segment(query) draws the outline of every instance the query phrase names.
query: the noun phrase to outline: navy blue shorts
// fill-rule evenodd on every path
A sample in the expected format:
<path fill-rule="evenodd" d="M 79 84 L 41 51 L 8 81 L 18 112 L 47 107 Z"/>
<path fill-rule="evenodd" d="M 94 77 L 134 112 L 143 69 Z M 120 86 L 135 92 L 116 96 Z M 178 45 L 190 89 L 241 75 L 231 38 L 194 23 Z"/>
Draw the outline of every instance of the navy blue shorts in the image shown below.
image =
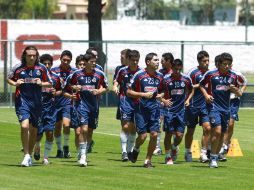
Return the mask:
<path fill-rule="evenodd" d="M 79 104 L 77 107 L 78 121 L 79 119 L 80 125 L 88 125 L 89 128 L 96 129 L 98 126 L 98 122 L 99 110 L 95 110 L 91 111 L 85 106 L 83 104 Z"/>
<path fill-rule="evenodd" d="M 207 107 L 203 108 L 196 108 L 188 106 L 186 109 L 185 113 L 186 123 L 187 127 L 190 128 L 195 128 L 197 124 L 201 125 L 206 122 L 209 122 L 209 118 L 207 109 L 205 108 Z"/>
<path fill-rule="evenodd" d="M 230 112 L 218 111 L 214 111 L 214 110 L 209 112 L 209 120 L 210 118 L 211 127 L 214 128 L 218 126 L 221 126 L 222 128 L 222 132 L 226 132 L 226 130 L 227 130 L 230 117 Z"/>
<path fill-rule="evenodd" d="M 240 105 L 240 99 L 238 98 L 233 98 L 235 99 L 231 99 L 230 102 L 230 118 L 236 120 L 234 121 L 239 121 L 238 113 Z"/>
<path fill-rule="evenodd" d="M 41 135 L 46 131 L 53 131 L 55 128 L 56 118 L 54 114 L 55 114 L 55 109 L 54 105 L 50 102 L 46 104 L 43 104 L 41 119 L 41 122 L 40 122 L 37 134 L 40 135 Z"/>
<path fill-rule="evenodd" d="M 38 128 L 40 121 L 41 123 L 42 106 L 43 105 L 38 105 L 34 107 L 30 107 L 27 103 L 19 101 L 16 100 L 15 105 L 16 114 L 18 118 L 19 122 L 21 122 L 27 119 L 29 119 L 29 124 L 30 122 L 33 126 L 34 127 Z"/>
<path fill-rule="evenodd" d="M 137 132 L 139 134 L 147 133 L 152 132 L 160 132 L 160 111 L 159 107 L 150 110 L 146 108 L 141 108 L 139 105 L 135 106 L 135 111 L 134 115 Z"/>
<path fill-rule="evenodd" d="M 120 108 L 121 120 L 123 121 L 127 121 L 134 122 L 134 108 L 132 103 L 130 99 L 129 99 L 124 96 L 122 97 L 120 97 Z"/>
<path fill-rule="evenodd" d="M 178 113 L 173 113 L 168 111 L 168 112 L 165 113 L 164 120 L 163 131 L 166 132 L 171 132 L 169 133 L 177 132 L 184 133 L 185 127 L 185 115 L 184 111 L 182 111 Z"/>
<path fill-rule="evenodd" d="M 64 118 L 71 119 L 71 113 L 70 115 L 71 109 L 71 105 L 67 104 L 69 105 L 62 106 L 60 107 L 56 107 L 55 112 L 56 112 L 55 117 L 56 115 L 56 120 L 57 122 L 63 119 Z"/>

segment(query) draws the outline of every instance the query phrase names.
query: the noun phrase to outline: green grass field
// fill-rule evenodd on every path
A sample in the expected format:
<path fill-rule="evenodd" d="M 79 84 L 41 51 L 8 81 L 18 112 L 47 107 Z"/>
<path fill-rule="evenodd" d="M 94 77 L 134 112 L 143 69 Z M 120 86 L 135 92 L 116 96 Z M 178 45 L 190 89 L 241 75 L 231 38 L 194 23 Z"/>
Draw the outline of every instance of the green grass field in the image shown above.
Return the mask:
<path fill-rule="evenodd" d="M 71 145 L 72 159 L 62 159 L 50 158 L 53 164 L 46 166 L 42 165 L 41 161 L 35 162 L 33 167 L 25 168 L 20 167 L 22 156 L 20 140 L 20 129 L 13 109 L 1 108 L 0 113 L 0 189 L 7 190 L 21 189 L 28 190 L 32 189 L 41 190 L 53 190 L 90 189 L 94 190 L 99 189 L 138 189 L 142 190 L 147 189 L 198 189 L 213 190 L 252 189 L 254 185 L 254 158 L 253 154 L 254 146 L 253 126 L 254 120 L 254 109 L 242 109 L 240 112 L 240 120 L 237 124 L 235 130 L 234 137 L 238 139 L 244 155 L 243 157 L 229 157 L 227 162 L 219 163 L 219 168 L 215 169 L 210 169 L 207 164 L 199 163 L 197 159 L 190 163 L 185 163 L 183 156 L 184 152 L 183 143 L 181 143 L 180 154 L 174 166 L 167 166 L 163 164 L 164 156 L 157 156 L 153 158 L 153 163 L 155 167 L 151 169 L 146 169 L 142 167 L 145 155 L 147 144 L 143 144 L 137 163 L 133 164 L 129 162 L 125 163 L 121 162 L 120 145 L 118 136 L 120 129 L 118 121 L 114 119 L 115 113 L 115 108 L 101 108 L 100 113 L 99 126 L 94 135 L 95 144 L 93 153 L 89 154 L 87 168 L 79 167 L 76 158 L 76 152 L 74 146 L 74 135 L 72 130 L 71 139 Z M 200 139 L 201 130 L 198 127 L 194 139 Z M 55 157 L 56 151 L 55 145 L 51 155 Z"/>

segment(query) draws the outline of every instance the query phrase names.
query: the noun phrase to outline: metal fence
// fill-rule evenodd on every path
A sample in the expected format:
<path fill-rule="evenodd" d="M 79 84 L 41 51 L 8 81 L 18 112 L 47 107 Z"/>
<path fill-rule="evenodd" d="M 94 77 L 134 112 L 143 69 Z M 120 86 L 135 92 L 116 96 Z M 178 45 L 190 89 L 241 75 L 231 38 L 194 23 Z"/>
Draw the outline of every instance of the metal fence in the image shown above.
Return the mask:
<path fill-rule="evenodd" d="M 184 63 L 184 72 L 189 70 L 197 65 L 196 56 L 200 50 L 206 50 L 210 56 L 210 68 L 214 68 L 214 64 L 213 60 L 215 56 L 223 52 L 228 52 L 232 54 L 234 59 L 233 66 L 235 70 L 238 70 L 249 76 L 254 76 L 254 69 L 252 61 L 252 52 L 254 52 L 254 42 L 229 42 L 195 41 L 102 41 L 103 51 L 107 57 L 104 70 L 109 80 L 110 90 L 112 86 L 112 75 L 116 66 L 120 64 L 120 51 L 127 48 L 131 49 L 135 49 L 139 51 L 141 55 L 139 67 L 145 67 L 145 64 L 144 60 L 147 53 L 154 52 L 160 56 L 166 52 L 172 52 L 175 58 L 181 58 Z M 73 57 L 72 66 L 75 66 L 75 57 L 85 52 L 88 47 L 89 41 L 76 40 L 60 41 L 48 41 L 38 40 L 36 41 L 0 41 L 0 86 L 0 106 L 8 106 L 12 107 L 14 103 L 14 95 L 15 88 L 8 85 L 5 80 L 10 69 L 12 67 L 20 61 L 20 57 L 23 49 L 26 45 L 35 45 L 39 50 L 39 54 L 48 53 L 54 56 L 54 67 L 60 63 L 59 56 L 63 50 L 67 49 L 73 52 Z M 102 96 L 101 103 L 102 106 L 116 106 L 117 102 L 117 97 L 110 91 Z M 243 96 L 241 105 L 245 107 L 250 107 L 254 106 L 254 90 L 248 90 L 248 92 Z M 250 89 L 254 88 L 250 79 Z"/>

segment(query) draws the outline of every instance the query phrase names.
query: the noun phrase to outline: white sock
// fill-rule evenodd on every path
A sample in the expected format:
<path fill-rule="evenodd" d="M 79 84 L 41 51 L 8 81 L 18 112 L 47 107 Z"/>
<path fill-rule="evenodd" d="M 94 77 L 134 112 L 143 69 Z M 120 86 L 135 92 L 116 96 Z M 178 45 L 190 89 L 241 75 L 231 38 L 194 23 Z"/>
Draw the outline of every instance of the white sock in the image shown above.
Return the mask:
<path fill-rule="evenodd" d="M 156 148 L 159 148 L 160 150 L 160 142 L 161 136 L 161 132 L 159 132 L 157 136 Z"/>
<path fill-rule="evenodd" d="M 47 158 L 47 160 L 49 156 L 52 148 L 53 142 L 50 142 L 46 140 L 45 143 L 44 154 L 44 158 Z"/>
<path fill-rule="evenodd" d="M 64 146 L 69 146 L 69 137 L 70 135 L 68 134 L 64 134 Z"/>
<path fill-rule="evenodd" d="M 61 136 L 57 136 L 59 137 L 55 137 L 56 142 L 57 146 L 58 151 L 59 150 L 62 150 L 62 141 Z"/>
<path fill-rule="evenodd" d="M 122 152 L 127 152 L 127 146 L 128 134 L 127 134 L 123 131 L 121 131 L 120 134 L 120 140 L 121 144 Z"/>
<path fill-rule="evenodd" d="M 79 143 L 80 154 L 82 155 L 86 155 L 87 149 L 87 142 L 81 142 L 83 143 Z"/>
<path fill-rule="evenodd" d="M 136 137 L 136 133 L 134 134 L 129 134 L 127 142 L 127 152 L 131 152 L 134 146 Z"/>
<path fill-rule="evenodd" d="M 170 151 L 166 152 L 166 158 L 172 157 L 171 156 Z"/>
<path fill-rule="evenodd" d="M 205 148 L 201 148 L 201 154 L 207 154 L 207 149 Z"/>

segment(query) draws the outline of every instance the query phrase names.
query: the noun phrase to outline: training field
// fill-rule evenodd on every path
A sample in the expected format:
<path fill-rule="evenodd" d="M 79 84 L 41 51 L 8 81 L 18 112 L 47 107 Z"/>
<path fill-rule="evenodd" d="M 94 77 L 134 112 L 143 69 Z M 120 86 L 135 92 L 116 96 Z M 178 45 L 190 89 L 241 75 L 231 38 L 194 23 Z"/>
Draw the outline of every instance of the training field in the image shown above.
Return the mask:
<path fill-rule="evenodd" d="M 254 185 L 254 109 L 242 109 L 240 112 L 240 120 L 236 125 L 234 137 L 238 139 L 244 155 L 243 157 L 230 157 L 227 162 L 219 163 L 219 168 L 215 169 L 210 169 L 207 164 L 200 164 L 196 158 L 191 164 L 184 161 L 184 152 L 183 143 L 181 143 L 180 154 L 174 166 L 167 166 L 163 164 L 164 156 L 156 156 L 153 160 L 154 168 L 150 169 L 146 169 L 142 167 L 145 156 L 146 148 L 147 144 L 143 145 L 137 163 L 133 164 L 129 162 L 125 163 L 121 162 L 120 145 L 118 134 L 120 130 L 119 123 L 115 118 L 115 108 L 101 108 L 100 112 L 99 127 L 94 135 L 95 144 L 93 152 L 88 157 L 88 168 L 79 167 L 76 158 L 76 152 L 74 146 L 74 135 L 73 130 L 71 136 L 71 147 L 72 159 L 62 159 L 50 158 L 53 164 L 46 166 L 42 165 L 41 161 L 35 162 L 33 167 L 25 168 L 20 167 L 22 156 L 20 140 L 20 130 L 14 110 L 15 109 L 1 108 L 0 111 L 0 190 L 9 190 L 14 189 L 23 190 L 52 190 L 67 190 L 71 189 L 75 190 L 88 189 L 94 190 L 99 189 L 143 189 L 187 189 L 218 190 L 253 189 Z M 201 130 L 198 128 L 194 139 L 200 139 Z M 56 154 L 56 146 L 51 153 L 52 157 Z"/>

